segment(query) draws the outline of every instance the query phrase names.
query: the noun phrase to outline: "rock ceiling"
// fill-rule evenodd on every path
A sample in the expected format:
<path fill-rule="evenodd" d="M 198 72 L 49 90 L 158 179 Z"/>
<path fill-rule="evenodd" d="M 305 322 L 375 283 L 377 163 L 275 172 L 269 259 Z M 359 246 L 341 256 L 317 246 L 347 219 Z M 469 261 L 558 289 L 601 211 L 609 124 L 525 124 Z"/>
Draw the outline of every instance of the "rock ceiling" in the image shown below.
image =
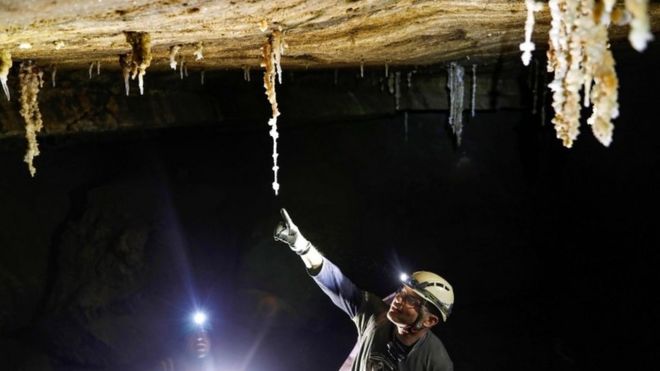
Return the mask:
<path fill-rule="evenodd" d="M 261 59 L 260 49 L 270 29 L 282 29 L 287 47 L 282 63 L 285 68 L 315 68 L 366 65 L 401 65 L 428 64 L 467 57 L 478 58 L 518 52 L 518 45 L 523 41 L 526 12 L 524 1 L 498 0 L 483 1 L 469 0 L 371 0 L 324 0 L 314 1 L 292 0 L 222 0 L 218 1 L 202 0 L 87 0 L 0 0 L 0 49 L 10 50 L 15 61 L 29 59 L 41 64 L 57 64 L 61 69 L 87 67 L 91 62 L 100 61 L 105 68 L 119 68 L 118 55 L 130 50 L 123 31 L 150 32 L 154 59 L 150 69 L 167 69 L 170 46 L 182 44 L 181 54 L 187 60 L 209 69 L 258 67 Z M 550 20 L 547 8 L 538 13 L 534 36 L 535 42 L 545 44 Z M 660 4 L 650 4 L 649 9 L 653 31 L 660 31 Z M 629 27 L 611 27 L 610 38 L 616 40 L 625 39 Z M 195 44 L 202 42 L 204 59 L 194 62 Z"/>

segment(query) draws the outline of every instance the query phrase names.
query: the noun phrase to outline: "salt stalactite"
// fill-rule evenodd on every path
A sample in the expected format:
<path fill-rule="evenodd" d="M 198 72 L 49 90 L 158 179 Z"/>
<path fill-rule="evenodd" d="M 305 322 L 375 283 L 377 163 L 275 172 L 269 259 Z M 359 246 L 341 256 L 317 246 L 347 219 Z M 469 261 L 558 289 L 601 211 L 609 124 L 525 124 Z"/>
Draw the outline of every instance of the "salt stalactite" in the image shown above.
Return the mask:
<path fill-rule="evenodd" d="M 407 72 L 407 88 L 410 89 L 412 88 L 412 76 L 417 72 L 414 70 Z"/>
<path fill-rule="evenodd" d="M 176 71 L 177 64 L 177 60 L 176 59 L 179 52 L 182 46 L 180 45 L 172 45 L 169 49 L 169 65 L 171 69 Z"/>
<path fill-rule="evenodd" d="M 287 46 L 283 40 L 283 34 L 281 30 L 273 30 L 270 38 L 271 40 L 274 63 L 277 72 L 277 76 L 279 84 L 282 84 L 281 56 L 284 54 L 284 50 Z"/>
<path fill-rule="evenodd" d="M 201 70 L 200 77 L 201 81 L 201 85 L 204 85 L 205 79 L 205 71 L 203 70 Z"/>
<path fill-rule="evenodd" d="M 387 62 L 385 65 L 385 77 L 388 77 L 389 75 L 389 66 Z"/>
<path fill-rule="evenodd" d="M 267 124 L 272 128 L 269 133 L 273 140 L 273 165 L 272 169 L 274 173 L 274 179 L 272 187 L 277 196 L 280 187 L 277 178 L 279 168 L 277 164 L 278 155 L 277 148 L 277 140 L 279 136 L 277 129 L 277 118 L 280 114 L 278 107 L 275 88 L 278 62 L 278 56 L 281 56 L 281 50 L 277 50 L 282 42 L 275 39 L 281 39 L 281 34 L 274 32 L 269 36 L 267 42 L 261 47 L 263 59 L 261 66 L 265 68 L 263 80 L 268 100 L 271 106 L 272 114 Z"/>
<path fill-rule="evenodd" d="M 398 111 L 400 108 L 401 88 L 400 83 L 401 78 L 401 74 L 398 70 L 396 73 L 395 71 L 395 109 Z"/>
<path fill-rule="evenodd" d="M 122 71 L 122 75 L 124 83 L 126 96 L 129 96 L 130 90 L 129 80 L 132 68 L 131 62 L 132 58 L 130 51 L 129 53 L 123 54 L 119 56 L 119 63 Z"/>
<path fill-rule="evenodd" d="M 457 144 L 460 146 L 462 138 L 462 131 L 463 127 L 462 120 L 464 89 L 464 68 L 455 62 L 452 62 L 449 67 L 447 86 L 450 93 L 450 110 L 449 123 L 455 136 L 456 136 Z"/>
<path fill-rule="evenodd" d="M 183 80 L 184 76 L 184 70 L 185 60 L 183 56 L 181 56 L 180 59 L 179 67 L 180 79 Z"/>
<path fill-rule="evenodd" d="M 390 75 L 387 79 L 387 83 L 388 91 L 392 96 L 395 92 L 395 77 L 394 75 Z"/>
<path fill-rule="evenodd" d="M 449 105 L 449 123 L 453 130 L 454 117 L 453 114 L 453 107 L 454 107 L 453 103 L 455 87 L 454 88 L 455 76 L 455 69 L 456 63 L 451 62 L 447 71 L 447 87 L 449 91 L 450 104 Z"/>
<path fill-rule="evenodd" d="M 408 113 L 406 110 L 404 113 L 404 142 L 407 143 L 408 141 Z"/>
<path fill-rule="evenodd" d="M 51 79 L 53 89 L 55 86 L 56 88 L 56 81 L 57 67 L 56 65 L 52 65 L 51 72 Z"/>
<path fill-rule="evenodd" d="M 593 104 L 592 116 L 587 120 L 596 138 L 606 147 L 611 143 L 613 128 L 611 120 L 618 117 L 618 81 L 614 67 L 614 60 L 609 47 L 607 28 L 611 21 L 611 15 L 615 0 L 608 0 L 597 3 L 593 0 L 549 0 L 549 6 L 552 19 L 548 55 L 548 72 L 554 72 L 554 80 L 548 85 L 553 94 L 552 106 L 555 112 L 553 122 L 558 138 L 562 140 L 564 147 L 571 148 L 579 133 L 580 115 L 580 91 L 584 86 L 584 98 L 583 105 L 587 107 Z"/>
<path fill-rule="evenodd" d="M 651 33 L 648 12 L 648 0 L 626 0 L 625 4 L 627 11 L 631 14 L 632 18 L 630 25 L 629 40 L 634 49 L 640 52 L 644 51 L 646 49 L 647 43 L 653 40 L 653 34 Z"/>
<path fill-rule="evenodd" d="M 592 132 L 597 139 L 605 146 L 610 146 L 612 139 L 612 134 L 614 127 L 610 121 L 618 116 L 618 81 L 616 73 L 614 69 L 614 59 L 610 50 L 607 50 L 601 63 L 594 76 L 594 84 L 591 92 L 591 96 L 594 106 L 591 116 L 587 119 L 587 123 L 591 126 Z"/>
<path fill-rule="evenodd" d="M 533 33 L 534 21 L 534 12 L 537 12 L 543 9 L 543 3 L 532 0 L 524 0 L 527 8 L 527 18 L 525 24 L 525 41 L 520 44 L 519 48 L 523 53 L 521 57 L 522 61 L 525 66 L 529 65 L 532 56 L 531 52 L 535 50 L 535 46 L 531 39 Z"/>
<path fill-rule="evenodd" d="M 533 72 L 532 96 L 533 97 L 532 108 L 532 115 L 535 115 L 537 113 L 538 99 L 538 89 L 539 65 L 539 61 L 536 59 L 534 59 Z"/>
<path fill-rule="evenodd" d="M 591 17 L 586 18 L 582 20 L 582 25 L 588 27 L 588 29 L 582 29 L 578 31 L 583 33 L 583 39 L 590 39 L 589 44 L 597 48 L 594 50 L 585 50 L 583 65 L 583 86 L 584 90 L 583 99 L 583 107 L 590 107 L 591 103 L 591 91 L 595 70 L 598 63 L 594 58 L 602 58 L 607 42 L 607 34 L 606 23 L 609 23 L 609 16 L 614 2 L 610 0 L 609 4 L 604 4 L 602 9 L 598 12 L 605 10 L 605 13 L 601 13 L 601 17 L 604 15 L 606 19 L 597 20 Z M 588 4 L 594 0 L 588 0 L 590 1 L 582 6 L 586 8 L 593 8 L 594 4 Z"/>
<path fill-rule="evenodd" d="M 88 74 L 90 81 L 92 78 L 92 73 L 94 65 L 94 62 L 91 62 L 88 69 Z"/>
<path fill-rule="evenodd" d="M 186 77 L 190 76 L 188 74 L 188 64 L 186 63 L 182 63 L 182 67 L 184 72 L 185 77 Z"/>
<path fill-rule="evenodd" d="M 34 177 L 36 173 L 36 169 L 33 164 L 34 160 L 39 154 L 37 139 L 37 135 L 43 127 L 42 119 L 38 104 L 38 94 L 43 84 L 43 72 L 29 61 L 21 63 L 19 72 L 20 92 L 20 115 L 24 118 L 26 125 L 26 138 L 28 142 L 28 148 L 24 160 L 28 165 L 31 176 Z"/>
<path fill-rule="evenodd" d="M 579 90 L 583 80 L 580 74 L 580 62 L 582 58 L 581 41 L 578 35 L 574 30 L 578 30 L 579 4 L 578 0 L 550 0 L 549 5 L 552 18 L 549 34 L 550 40 L 548 54 L 548 72 L 554 72 L 554 80 L 548 85 L 553 93 L 553 101 L 552 105 L 555 112 L 555 116 L 552 121 L 556 131 L 557 138 L 562 140 L 564 146 L 570 148 L 579 133 L 580 110 L 579 105 Z"/>
<path fill-rule="evenodd" d="M 133 80 L 137 76 L 141 95 L 143 95 L 144 89 L 144 76 L 146 73 L 146 69 L 149 67 L 152 60 L 151 45 L 151 37 L 149 33 L 143 32 L 135 32 L 131 31 L 129 32 L 125 32 L 126 42 L 130 44 L 132 48 L 131 73 L 131 77 Z"/>
<path fill-rule="evenodd" d="M 195 45 L 195 50 L 193 54 L 194 54 L 196 62 L 197 61 L 201 60 L 204 58 L 203 53 L 203 43 L 201 42 L 197 42 Z"/>
<path fill-rule="evenodd" d="M 475 117 L 476 105 L 476 97 L 477 81 L 477 77 L 476 73 L 477 65 L 473 63 L 472 68 L 472 81 L 471 102 L 471 117 Z"/>
<path fill-rule="evenodd" d="M 563 134 L 563 138 L 570 138 L 570 142 L 574 141 L 579 133 L 580 113 L 580 90 L 584 80 L 581 63 L 584 57 L 583 42 L 581 35 L 577 32 L 571 32 L 568 35 L 568 46 L 567 53 L 568 69 L 565 76 L 564 85 L 564 111 L 567 119 L 565 122 L 567 131 Z M 568 26 L 567 30 L 571 30 L 575 27 L 578 27 L 577 22 L 580 10 L 580 1 L 569 1 L 566 8 L 569 18 Z M 569 23 L 571 18 L 573 18 L 573 24 Z"/>
<path fill-rule="evenodd" d="M 361 60 L 360 67 L 360 77 L 363 78 L 364 78 L 364 62 L 365 61 Z"/>
<path fill-rule="evenodd" d="M 100 74 L 101 65 L 101 61 L 97 61 L 96 64 L 96 68 L 97 76 L 101 75 Z"/>
<path fill-rule="evenodd" d="M 0 53 L 0 82 L 5 95 L 8 101 L 10 100 L 10 92 L 7 83 L 9 71 L 12 66 L 12 62 L 11 53 L 3 49 Z"/>
<path fill-rule="evenodd" d="M 607 29 L 611 21 L 611 14 L 614 4 L 613 0 L 604 2 L 604 7 L 600 11 L 600 19 L 587 18 L 590 23 L 585 25 L 584 31 L 586 40 L 585 44 L 584 73 L 585 103 L 592 102 L 593 106 L 592 114 L 587 120 L 595 137 L 605 146 L 610 146 L 612 139 L 612 135 L 614 127 L 610 121 L 618 116 L 618 80 L 614 66 L 615 62 L 611 51 L 608 47 L 608 40 Z M 591 5 L 593 10 L 593 3 L 589 2 L 586 6 Z"/>
<path fill-rule="evenodd" d="M 250 82 L 250 67 L 248 66 L 244 66 L 243 69 L 243 76 L 245 81 Z"/>

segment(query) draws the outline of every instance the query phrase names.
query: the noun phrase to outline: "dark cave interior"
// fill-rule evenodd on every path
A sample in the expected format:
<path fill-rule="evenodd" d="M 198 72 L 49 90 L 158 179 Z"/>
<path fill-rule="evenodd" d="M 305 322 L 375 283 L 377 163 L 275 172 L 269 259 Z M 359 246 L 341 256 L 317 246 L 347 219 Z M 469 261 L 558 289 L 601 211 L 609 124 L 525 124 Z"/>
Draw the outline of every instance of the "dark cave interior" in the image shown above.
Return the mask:
<path fill-rule="evenodd" d="M 660 132 L 654 111 L 660 79 L 656 58 L 630 54 L 618 63 L 621 115 L 615 122 L 614 143 L 607 149 L 595 140 L 584 123 L 574 149 L 563 148 L 549 122 L 553 113 L 548 102 L 546 124 L 529 108 L 530 94 L 521 89 L 518 107 L 481 109 L 471 118 L 466 108 L 463 141 L 458 148 L 447 125 L 447 109 L 366 112 L 357 102 L 344 108 L 357 114 L 343 117 L 336 93 L 353 89 L 354 71 L 335 86 L 328 71 L 299 71 L 298 84 L 314 84 L 316 107 L 296 93 L 296 84 L 282 84 L 279 151 L 281 193 L 275 198 L 271 189 L 271 140 L 267 132 L 267 108 L 258 76 L 250 89 L 237 90 L 210 75 L 199 96 L 213 102 L 227 121 L 195 122 L 179 126 L 43 136 L 36 178 L 30 178 L 23 160 L 25 142 L 20 136 L 0 139 L 0 362 L 6 370 L 158 370 L 167 359 L 180 362 L 189 313 L 197 304 L 211 314 L 213 352 L 220 370 L 336 370 L 355 342 L 354 326 L 315 286 L 297 257 L 271 237 L 282 206 L 287 208 L 303 233 L 359 286 L 384 296 L 396 289 L 398 272 L 427 269 L 443 274 L 456 288 L 456 304 L 451 319 L 435 331 L 449 350 L 457 370 L 545 370 L 650 369 L 659 360 L 653 327 L 658 309 L 653 299 L 657 272 L 657 188 L 660 183 Z M 120 102 L 120 113 L 134 109 L 138 121 L 157 116 L 160 108 L 136 102 L 144 98 L 137 96 Z M 169 109 L 185 112 L 192 102 L 171 97 Z"/>

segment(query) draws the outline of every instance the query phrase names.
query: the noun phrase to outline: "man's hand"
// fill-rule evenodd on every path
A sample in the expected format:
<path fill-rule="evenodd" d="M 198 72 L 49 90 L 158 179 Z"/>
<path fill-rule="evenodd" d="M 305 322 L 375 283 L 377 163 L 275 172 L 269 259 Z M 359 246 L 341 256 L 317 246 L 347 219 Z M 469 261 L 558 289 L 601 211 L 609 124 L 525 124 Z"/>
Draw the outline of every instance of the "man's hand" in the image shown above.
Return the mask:
<path fill-rule="evenodd" d="M 301 255 L 308 251 L 310 243 L 303 237 L 298 228 L 293 222 L 285 209 L 283 207 L 280 212 L 284 221 L 280 221 L 276 227 L 274 233 L 274 239 L 288 244 L 291 249 L 298 254 Z"/>

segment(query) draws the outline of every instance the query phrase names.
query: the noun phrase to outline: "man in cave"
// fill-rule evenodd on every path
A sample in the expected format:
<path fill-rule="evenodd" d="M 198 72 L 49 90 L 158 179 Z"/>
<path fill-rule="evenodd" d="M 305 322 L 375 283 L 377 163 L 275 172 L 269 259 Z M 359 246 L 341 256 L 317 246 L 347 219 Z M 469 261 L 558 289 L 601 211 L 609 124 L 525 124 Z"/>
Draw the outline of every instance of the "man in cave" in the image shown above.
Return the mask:
<path fill-rule="evenodd" d="M 286 211 L 282 208 L 281 213 L 284 220 L 277 225 L 274 234 L 275 240 L 288 244 L 292 251 L 299 255 L 313 279 L 338 307 L 348 314 L 357 326 L 359 341 L 339 371 L 453 371 L 453 364 L 442 342 L 431 330 L 438 322 L 447 320 L 454 302 L 454 295 L 452 287 L 445 279 L 433 273 L 422 271 L 413 273 L 409 278 L 402 277 L 403 285 L 394 296 L 389 306 L 380 298 L 373 294 L 359 289 L 331 262 L 326 258 L 307 240 L 303 236 Z"/>

